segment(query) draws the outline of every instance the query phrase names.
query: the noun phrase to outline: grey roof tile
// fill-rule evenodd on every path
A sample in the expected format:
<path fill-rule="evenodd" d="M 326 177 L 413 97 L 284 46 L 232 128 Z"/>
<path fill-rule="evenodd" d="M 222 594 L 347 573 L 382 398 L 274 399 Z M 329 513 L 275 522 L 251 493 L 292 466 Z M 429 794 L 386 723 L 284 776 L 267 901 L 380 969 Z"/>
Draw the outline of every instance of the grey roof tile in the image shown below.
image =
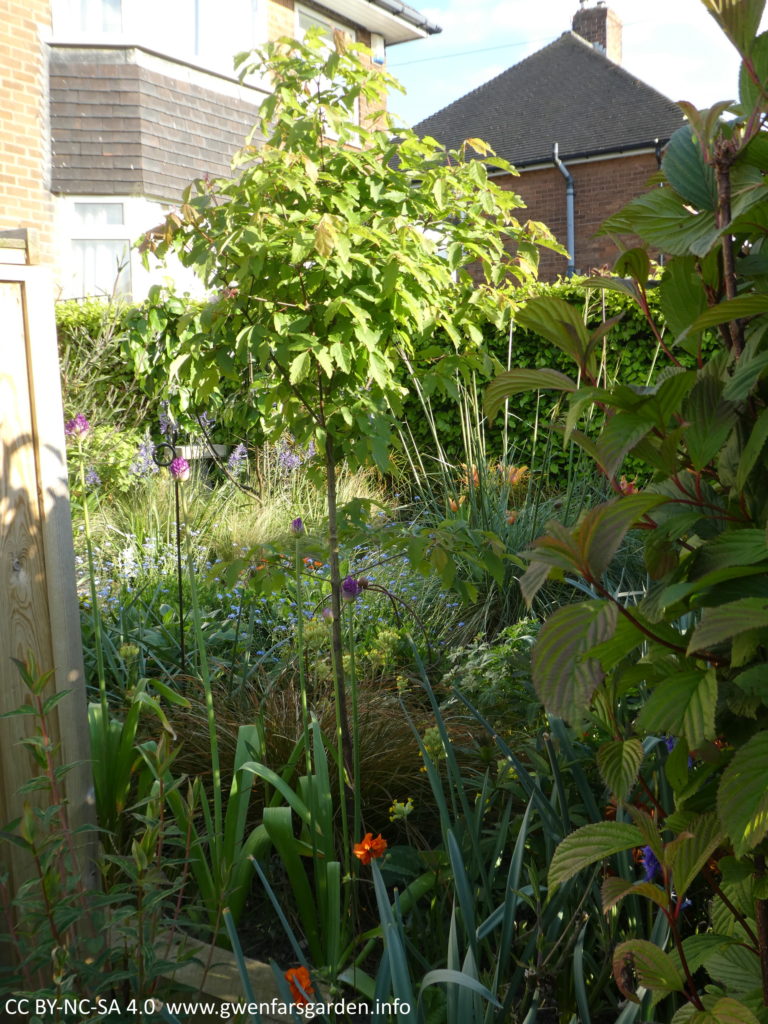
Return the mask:
<path fill-rule="evenodd" d="M 657 138 L 664 142 L 684 123 L 682 112 L 675 103 L 616 64 L 574 32 L 565 32 L 555 41 L 416 125 L 418 134 L 432 136 L 449 148 L 456 148 L 466 137 L 482 138 L 500 155 L 519 167 L 551 161 L 553 143 L 558 142 L 561 159 L 622 152 L 654 145 Z"/>

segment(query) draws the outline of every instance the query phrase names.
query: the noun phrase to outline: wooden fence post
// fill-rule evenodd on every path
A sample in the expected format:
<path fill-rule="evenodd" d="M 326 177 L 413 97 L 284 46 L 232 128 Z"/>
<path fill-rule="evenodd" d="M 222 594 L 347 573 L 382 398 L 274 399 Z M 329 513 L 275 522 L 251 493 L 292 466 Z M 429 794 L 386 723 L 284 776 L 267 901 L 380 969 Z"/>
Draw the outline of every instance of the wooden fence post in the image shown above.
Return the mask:
<path fill-rule="evenodd" d="M 72 826 L 94 821 L 86 699 L 67 476 L 66 455 L 51 277 L 48 268 L 27 265 L 25 241 L 0 237 L 0 713 L 12 711 L 29 699 L 13 659 L 26 660 L 31 653 L 40 671 L 53 671 L 47 694 L 68 690 L 69 694 L 51 713 L 53 733 L 60 744 L 58 764 L 79 763 L 63 780 Z M 31 727 L 28 717 L 0 718 L 0 828 L 20 813 L 19 787 L 36 774 L 34 762 L 19 742 Z M 12 844 L 0 843 L 0 873 L 9 873 L 12 893 L 27 876 L 30 867 Z"/>

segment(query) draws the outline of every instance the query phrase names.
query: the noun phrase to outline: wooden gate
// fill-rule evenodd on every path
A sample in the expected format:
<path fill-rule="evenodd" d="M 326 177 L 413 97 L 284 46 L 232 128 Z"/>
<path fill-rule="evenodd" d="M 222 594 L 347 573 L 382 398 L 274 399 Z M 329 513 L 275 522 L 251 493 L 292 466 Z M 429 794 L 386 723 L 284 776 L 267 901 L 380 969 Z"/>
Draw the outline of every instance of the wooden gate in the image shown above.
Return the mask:
<path fill-rule="evenodd" d="M 63 780 L 73 825 L 93 820 L 86 702 L 66 465 L 65 444 L 51 277 L 47 268 L 27 265 L 24 239 L 0 238 L 0 714 L 28 703 L 28 695 L 12 659 L 26 660 L 31 654 L 40 670 L 54 673 L 45 693 L 71 691 L 50 714 L 59 746 L 58 764 L 80 762 Z M 0 718 L 0 829 L 21 812 L 20 787 L 36 774 L 33 760 L 19 742 L 34 724 L 28 717 Z M 16 847 L 4 842 L 0 847 L 0 872 L 9 872 L 12 893 L 28 874 L 29 866 Z"/>

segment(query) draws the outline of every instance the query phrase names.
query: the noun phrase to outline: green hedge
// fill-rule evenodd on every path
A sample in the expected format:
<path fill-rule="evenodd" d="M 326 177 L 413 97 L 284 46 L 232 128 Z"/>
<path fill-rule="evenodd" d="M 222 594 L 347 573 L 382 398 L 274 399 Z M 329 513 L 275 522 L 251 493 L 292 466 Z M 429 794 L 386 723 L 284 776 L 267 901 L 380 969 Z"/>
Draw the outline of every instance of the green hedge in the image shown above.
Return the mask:
<path fill-rule="evenodd" d="M 540 283 L 530 293 L 555 295 L 570 302 L 586 315 L 587 325 L 593 330 L 605 319 L 621 315 L 622 319 L 610 330 L 606 340 L 606 361 L 609 381 L 620 378 L 623 383 L 645 385 L 652 372 L 657 343 L 645 318 L 631 299 L 619 293 L 586 289 L 570 282 L 549 285 Z M 538 406 L 539 434 L 537 462 L 540 466 L 549 431 L 547 427 L 559 397 L 543 392 L 538 396 L 534 393 L 517 395 L 510 401 L 509 458 L 513 463 L 531 465 L 534 458 L 532 441 Z M 518 326 L 513 329 L 512 367 L 553 367 L 573 376 L 575 366 L 564 353 L 539 336 Z M 460 421 L 454 400 L 432 397 L 431 404 L 444 452 L 455 463 L 466 462 Z M 407 418 L 414 437 L 422 453 L 433 454 L 435 447 L 431 432 L 417 397 L 413 396 L 407 403 Z M 556 437 L 547 454 L 547 468 L 551 483 L 555 486 L 565 483 L 570 456 Z M 491 425 L 485 424 L 485 445 L 489 459 L 501 458 L 503 444 L 501 416 Z M 487 333 L 487 343 L 490 351 L 503 366 L 507 363 L 508 337 Z M 663 322 L 653 290 L 649 291 L 649 302 L 658 322 Z M 666 365 L 663 353 L 659 365 Z"/>

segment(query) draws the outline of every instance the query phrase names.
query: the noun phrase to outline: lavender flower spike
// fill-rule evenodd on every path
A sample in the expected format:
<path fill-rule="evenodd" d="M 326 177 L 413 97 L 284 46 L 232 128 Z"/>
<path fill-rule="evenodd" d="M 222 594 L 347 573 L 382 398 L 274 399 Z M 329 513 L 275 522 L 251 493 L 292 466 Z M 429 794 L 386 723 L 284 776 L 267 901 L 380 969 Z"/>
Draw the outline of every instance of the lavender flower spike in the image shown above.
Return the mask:
<path fill-rule="evenodd" d="M 190 467 L 188 461 L 184 458 L 179 456 L 173 459 L 169 466 L 170 473 L 174 480 L 181 482 L 186 481 L 190 475 Z"/>
<path fill-rule="evenodd" d="M 301 517 L 297 517 L 290 523 L 290 530 L 294 537 L 298 538 L 304 535 L 305 529 L 303 521 Z"/>
<path fill-rule="evenodd" d="M 90 430 L 90 424 L 84 414 L 78 413 L 74 418 L 66 422 L 64 427 L 65 435 L 71 437 L 84 438 Z"/>

